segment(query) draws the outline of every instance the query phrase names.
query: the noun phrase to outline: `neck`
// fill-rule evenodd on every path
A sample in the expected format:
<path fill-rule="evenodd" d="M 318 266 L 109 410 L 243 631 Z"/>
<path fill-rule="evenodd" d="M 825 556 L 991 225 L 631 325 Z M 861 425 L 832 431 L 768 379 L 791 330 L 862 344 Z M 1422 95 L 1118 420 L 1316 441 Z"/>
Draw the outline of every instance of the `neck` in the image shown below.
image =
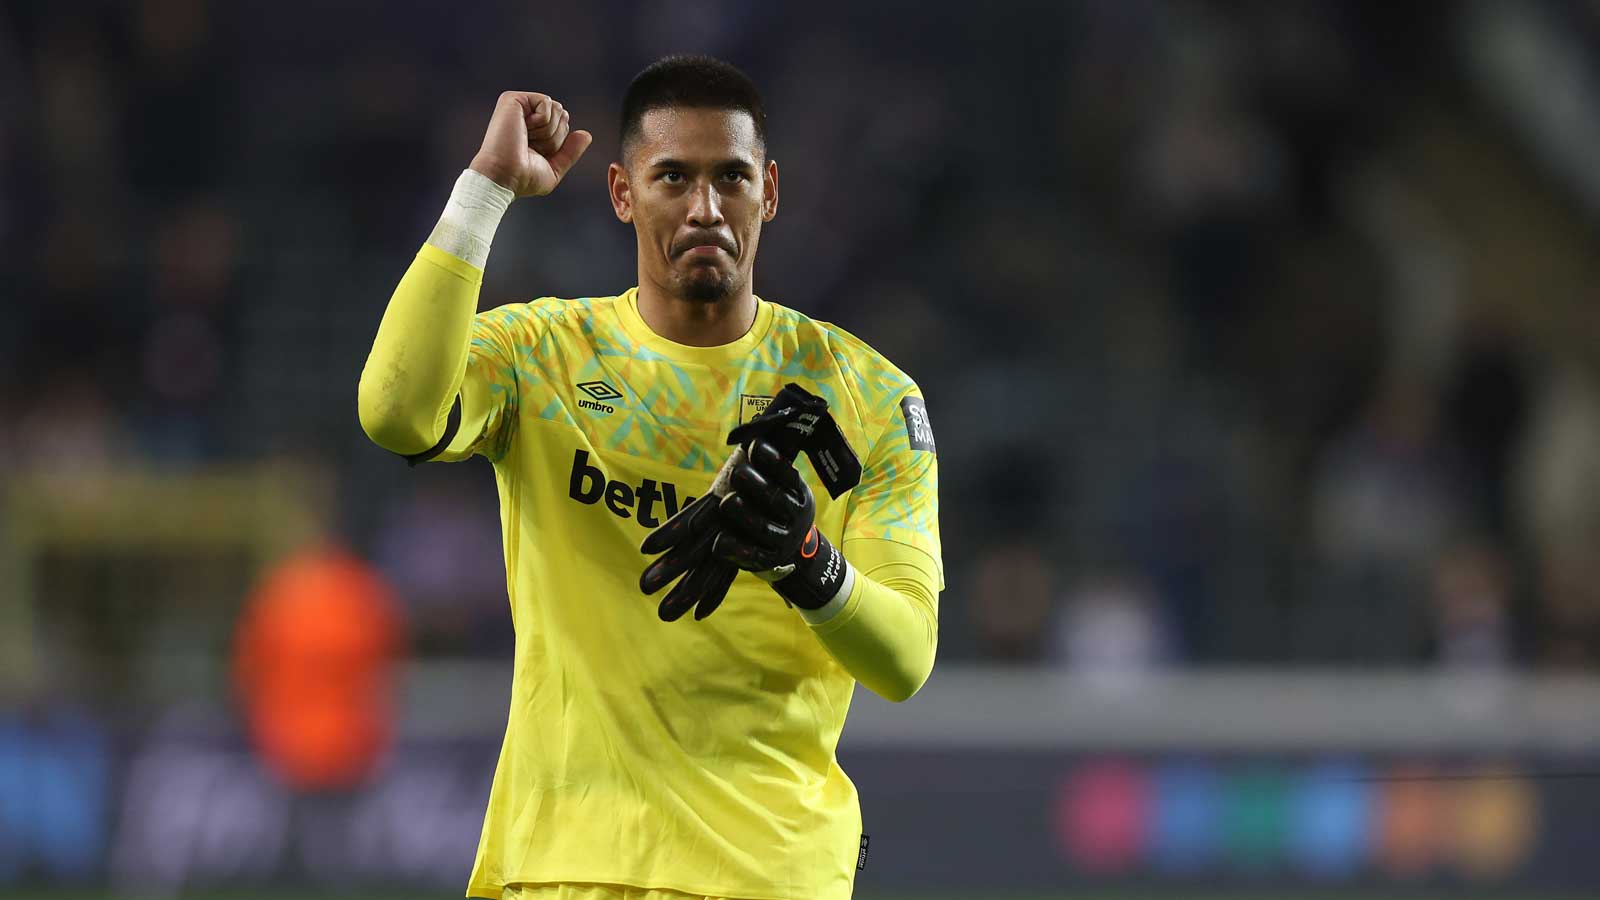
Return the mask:
<path fill-rule="evenodd" d="M 745 335 L 753 325 L 756 317 L 757 303 L 749 282 L 728 296 L 714 301 L 689 300 L 676 296 L 641 276 L 637 295 L 639 312 L 645 323 L 654 333 L 673 342 L 690 346 L 709 347 L 732 343 Z"/>

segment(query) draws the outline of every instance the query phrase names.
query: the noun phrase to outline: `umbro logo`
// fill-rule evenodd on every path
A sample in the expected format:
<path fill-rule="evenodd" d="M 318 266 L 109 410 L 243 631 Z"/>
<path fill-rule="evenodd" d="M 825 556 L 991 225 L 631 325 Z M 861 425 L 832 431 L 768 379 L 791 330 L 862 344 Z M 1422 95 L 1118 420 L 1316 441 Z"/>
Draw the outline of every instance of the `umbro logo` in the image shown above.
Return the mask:
<path fill-rule="evenodd" d="M 598 402 L 607 402 L 620 399 L 625 395 L 604 381 L 593 381 L 577 384 L 576 386 Z"/>
<path fill-rule="evenodd" d="M 624 395 L 611 385 L 603 381 L 592 381 L 576 384 L 577 388 L 587 394 L 591 399 L 579 398 L 578 403 L 579 407 L 609 414 L 615 412 L 609 402 L 621 399 Z"/>

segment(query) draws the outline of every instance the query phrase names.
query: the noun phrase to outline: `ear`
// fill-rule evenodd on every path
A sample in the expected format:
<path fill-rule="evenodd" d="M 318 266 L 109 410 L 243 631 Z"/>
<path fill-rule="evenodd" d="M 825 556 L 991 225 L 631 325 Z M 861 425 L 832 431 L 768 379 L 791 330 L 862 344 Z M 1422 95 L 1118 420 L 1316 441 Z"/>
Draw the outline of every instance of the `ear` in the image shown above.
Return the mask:
<path fill-rule="evenodd" d="M 768 160 L 763 180 L 762 221 L 769 222 L 776 216 L 779 196 L 778 185 L 778 168 L 775 160 Z"/>
<path fill-rule="evenodd" d="M 617 218 L 624 223 L 631 223 L 633 218 L 631 191 L 631 187 L 626 170 L 618 163 L 612 162 L 609 167 L 607 175 L 609 195 Z"/>

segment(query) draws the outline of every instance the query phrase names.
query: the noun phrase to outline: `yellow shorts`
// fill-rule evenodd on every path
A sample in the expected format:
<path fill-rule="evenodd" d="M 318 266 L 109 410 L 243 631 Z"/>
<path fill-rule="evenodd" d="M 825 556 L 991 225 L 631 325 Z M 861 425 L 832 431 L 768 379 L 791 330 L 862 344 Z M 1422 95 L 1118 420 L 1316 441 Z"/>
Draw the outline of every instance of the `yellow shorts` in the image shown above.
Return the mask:
<path fill-rule="evenodd" d="M 647 889 L 621 885 L 599 884 L 570 884 L 523 884 L 507 885 L 502 894 L 502 900 L 722 900 L 726 899 L 687 894 L 666 889 Z"/>

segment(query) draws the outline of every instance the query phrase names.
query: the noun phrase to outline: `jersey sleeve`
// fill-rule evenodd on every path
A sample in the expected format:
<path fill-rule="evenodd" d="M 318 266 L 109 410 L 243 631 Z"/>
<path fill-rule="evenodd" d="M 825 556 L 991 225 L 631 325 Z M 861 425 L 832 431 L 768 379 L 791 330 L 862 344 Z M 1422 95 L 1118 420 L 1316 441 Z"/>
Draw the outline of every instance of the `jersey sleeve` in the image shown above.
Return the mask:
<path fill-rule="evenodd" d="M 477 314 L 472 324 L 465 368 L 459 396 L 461 410 L 459 428 L 444 450 L 434 459 L 450 463 L 481 455 L 497 463 L 509 450 L 515 431 L 520 401 L 531 373 L 517 363 L 532 342 L 529 333 L 535 323 L 527 313 L 527 304 L 514 304 Z"/>
<path fill-rule="evenodd" d="M 891 410 L 864 463 L 861 483 L 852 491 L 852 501 L 846 517 L 842 550 L 851 557 L 849 544 L 854 541 L 891 541 L 925 554 L 938 576 L 938 590 L 945 588 L 938 524 L 938 478 L 935 445 L 925 403 L 920 393 L 913 385 Z"/>

